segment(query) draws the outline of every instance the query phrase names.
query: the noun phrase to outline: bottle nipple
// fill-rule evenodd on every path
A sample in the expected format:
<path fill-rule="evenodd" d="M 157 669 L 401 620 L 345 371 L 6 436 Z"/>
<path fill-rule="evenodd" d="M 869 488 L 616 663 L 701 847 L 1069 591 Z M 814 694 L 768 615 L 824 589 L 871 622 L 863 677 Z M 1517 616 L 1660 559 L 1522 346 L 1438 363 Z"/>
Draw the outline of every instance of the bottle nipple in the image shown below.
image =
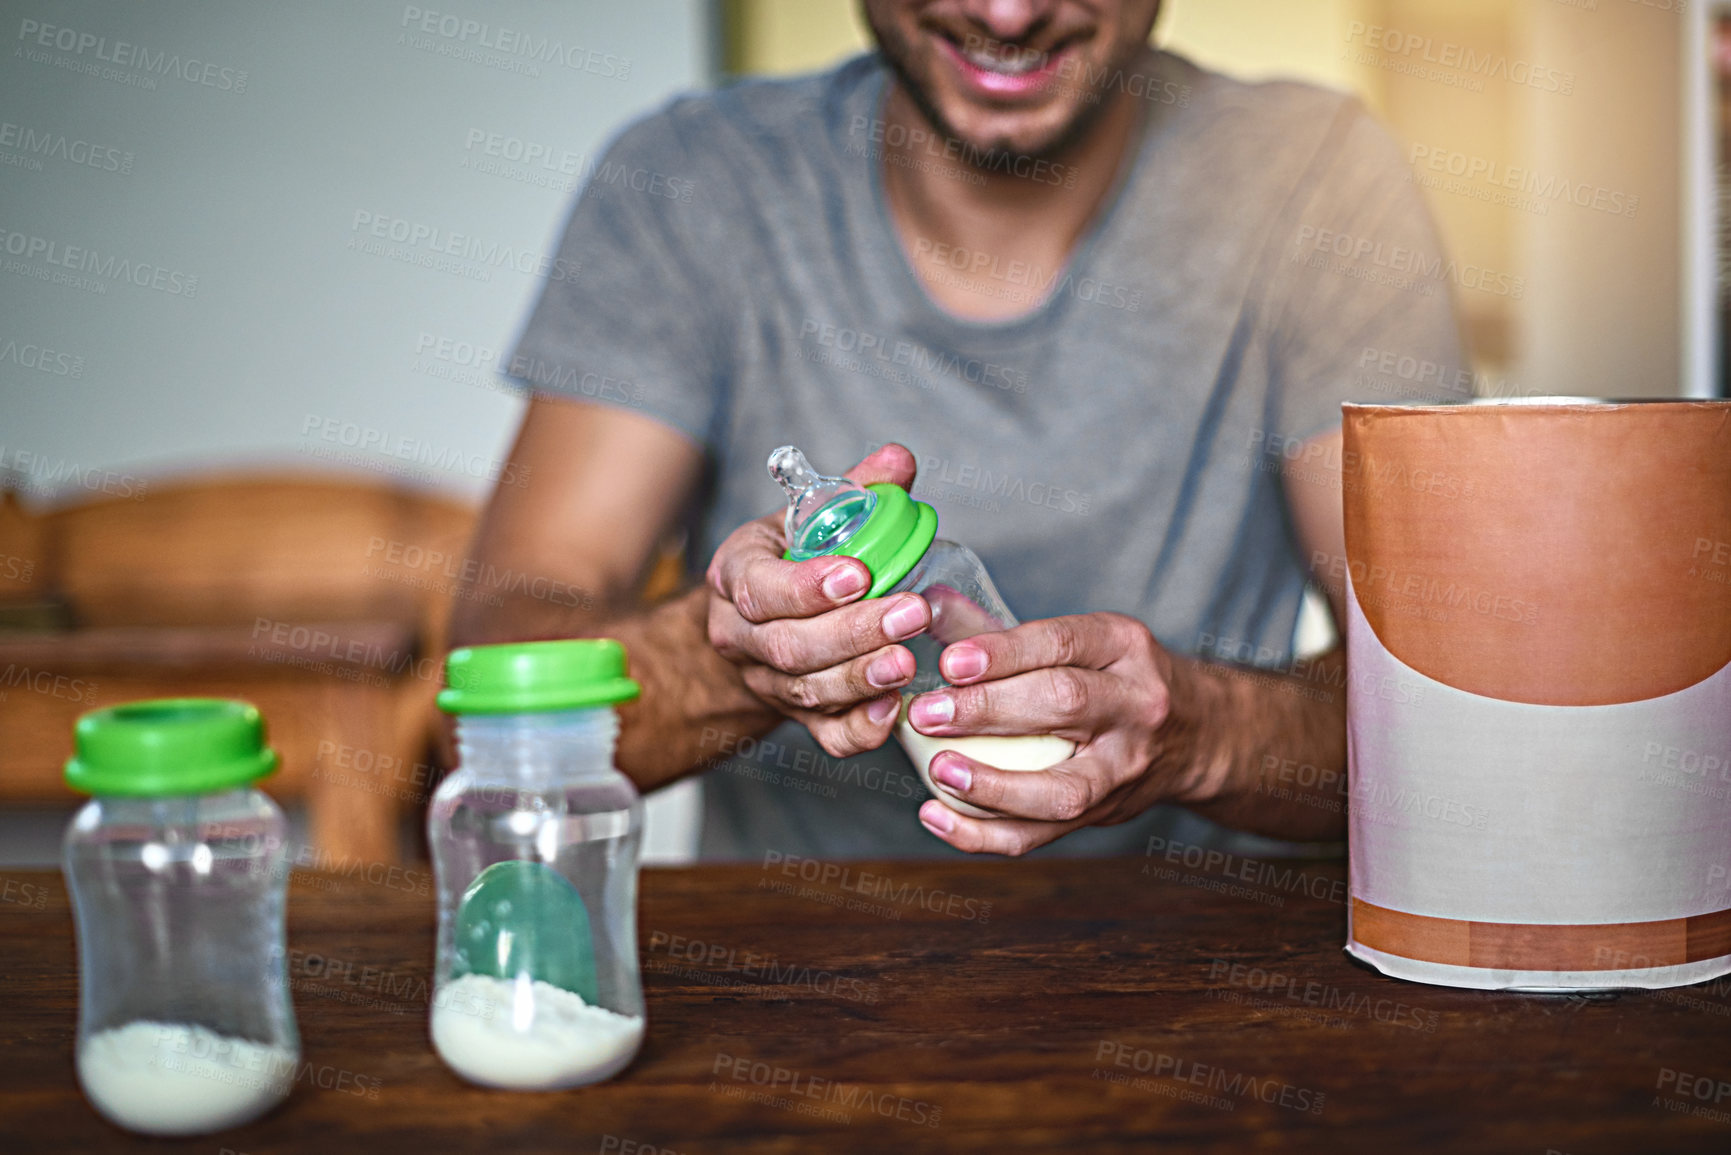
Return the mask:
<path fill-rule="evenodd" d="M 798 447 L 787 445 L 773 451 L 767 462 L 770 474 L 782 488 L 789 502 L 784 525 L 789 550 L 794 560 L 805 560 L 822 554 L 844 543 L 862 527 L 876 505 L 877 495 L 846 478 L 823 475 L 815 471 Z"/>

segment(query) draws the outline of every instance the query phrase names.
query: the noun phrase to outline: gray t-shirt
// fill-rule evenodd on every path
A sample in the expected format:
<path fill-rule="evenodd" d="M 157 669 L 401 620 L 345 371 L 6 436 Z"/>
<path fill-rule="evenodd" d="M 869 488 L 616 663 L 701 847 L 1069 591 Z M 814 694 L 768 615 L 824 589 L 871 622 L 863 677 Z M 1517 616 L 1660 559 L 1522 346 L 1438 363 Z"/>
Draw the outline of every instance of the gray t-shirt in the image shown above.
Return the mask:
<path fill-rule="evenodd" d="M 1443 400 L 1463 363 L 1449 297 L 1456 280 L 1395 145 L 1352 98 L 1303 84 L 1242 84 L 1150 50 L 1128 84 L 1146 115 L 1113 192 L 1063 270 L 1032 269 L 981 253 L 939 254 L 1031 308 L 1007 323 L 963 321 L 932 302 L 915 275 L 889 216 L 882 183 L 886 67 L 873 55 L 803 79 L 750 82 L 679 100 L 625 130 L 579 197 L 558 253 L 568 274 L 547 284 L 507 371 L 533 390 L 634 407 L 691 437 L 706 453 L 706 480 L 689 516 L 689 563 L 697 574 L 736 526 L 781 504 L 764 462 L 778 444 L 797 443 L 821 471 L 839 472 L 885 441 L 905 443 L 920 461 L 914 494 L 939 510 L 939 534 L 974 549 L 1021 620 L 1108 609 L 1140 618 L 1169 650 L 1277 665 L 1287 661 L 1306 572 L 1285 513 L 1278 465 L 1301 440 L 1339 425 L 1342 400 Z M 704 777 L 703 857 L 758 859 L 767 851 L 833 859 L 956 854 L 917 823 L 925 791 L 897 743 L 846 761 L 826 756 L 802 726 L 788 722 L 761 740 L 706 734 L 718 766 Z M 1186 812 L 1164 806 L 1129 824 L 1078 831 L 1048 849 L 1057 855 L 1141 852 L 1150 833 L 1256 854 L 1280 845 L 1223 831 Z M 912 161 L 962 181 L 970 174 L 941 143 L 920 142 Z M 1022 165 L 1024 179 L 1067 183 L 1074 174 L 1052 163 Z"/>

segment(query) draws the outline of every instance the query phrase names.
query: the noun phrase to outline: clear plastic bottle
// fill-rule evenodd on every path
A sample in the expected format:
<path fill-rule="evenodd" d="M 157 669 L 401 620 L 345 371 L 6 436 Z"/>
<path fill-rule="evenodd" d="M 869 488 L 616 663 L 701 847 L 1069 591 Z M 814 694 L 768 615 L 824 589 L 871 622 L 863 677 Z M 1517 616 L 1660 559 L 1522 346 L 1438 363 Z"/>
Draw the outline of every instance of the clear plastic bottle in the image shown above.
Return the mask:
<path fill-rule="evenodd" d="M 977 817 L 995 817 L 992 812 L 968 804 L 937 785 L 929 774 L 930 761 L 941 751 L 952 750 L 984 764 L 1007 770 L 1043 770 L 1072 756 L 1075 743 L 1054 735 L 933 737 L 919 733 L 908 720 L 908 707 L 914 696 L 946 685 L 937 664 L 944 648 L 971 636 L 1014 628 L 1019 623 L 1002 599 L 980 559 L 965 546 L 936 537 L 938 515 L 931 505 L 912 499 L 902 487 L 881 483 L 862 487 L 847 479 L 817 474 L 799 449 L 785 445 L 771 453 L 767 467 L 790 501 L 785 520 L 786 558 L 798 561 L 820 556 L 849 555 L 863 562 L 873 577 L 867 599 L 911 592 L 921 595 L 932 609 L 929 630 L 905 643 L 916 658 L 916 675 L 903 694 L 895 733 L 931 794 L 954 810 Z"/>
<path fill-rule="evenodd" d="M 83 1092 L 100 1113 L 121 1128 L 154 1135 L 197 1135 L 237 1126 L 260 1116 L 289 1095 L 301 1052 L 285 974 L 285 821 L 279 808 L 251 784 L 275 770 L 278 756 L 265 745 L 263 723 L 256 708 L 243 702 L 190 698 L 141 701 L 93 711 L 79 719 L 65 778 L 74 789 L 96 796 L 72 819 L 64 839 L 64 868 L 74 902 L 80 967 L 77 1067 Z"/>
<path fill-rule="evenodd" d="M 431 1033 L 437 1053 L 457 1074 L 482 1085 L 514 1090 L 550 1090 L 605 1081 L 628 1065 L 641 1045 L 645 1019 L 636 940 L 636 898 L 643 809 L 637 790 L 612 764 L 619 722 L 611 706 L 637 697 L 638 684 L 626 677 L 626 652 L 616 640 L 596 639 L 470 647 L 449 654 L 439 706 L 455 715 L 460 767 L 440 784 L 431 803 L 427 826 L 437 880 L 439 918 Z"/>

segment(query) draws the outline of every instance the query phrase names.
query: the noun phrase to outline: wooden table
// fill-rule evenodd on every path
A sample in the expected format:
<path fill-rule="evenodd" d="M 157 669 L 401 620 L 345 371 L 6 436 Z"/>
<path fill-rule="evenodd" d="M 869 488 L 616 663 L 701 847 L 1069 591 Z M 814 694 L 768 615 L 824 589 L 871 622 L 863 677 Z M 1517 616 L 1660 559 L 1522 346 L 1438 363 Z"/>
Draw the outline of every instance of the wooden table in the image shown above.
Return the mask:
<path fill-rule="evenodd" d="M 434 906 L 409 877 L 384 885 L 334 875 L 296 874 L 290 905 L 290 969 L 306 1061 L 287 1105 L 253 1125 L 199 1140 L 144 1142 L 107 1126 L 83 1103 L 72 1074 L 76 981 L 71 920 L 58 874 L 14 872 L 0 879 L 0 1150 L 11 1152 L 193 1151 L 206 1153 L 562 1152 L 567 1153 L 1166 1151 L 1649 1153 L 1731 1151 L 1731 983 L 1593 998 L 1479 993 L 1398 983 L 1355 965 L 1343 953 L 1342 867 L 1308 863 L 1261 886 L 1141 860 L 846 864 L 787 862 L 644 872 L 640 924 L 650 1027 L 634 1066 L 609 1085 L 549 1095 L 490 1092 L 459 1082 L 432 1053 L 425 1032 Z"/>

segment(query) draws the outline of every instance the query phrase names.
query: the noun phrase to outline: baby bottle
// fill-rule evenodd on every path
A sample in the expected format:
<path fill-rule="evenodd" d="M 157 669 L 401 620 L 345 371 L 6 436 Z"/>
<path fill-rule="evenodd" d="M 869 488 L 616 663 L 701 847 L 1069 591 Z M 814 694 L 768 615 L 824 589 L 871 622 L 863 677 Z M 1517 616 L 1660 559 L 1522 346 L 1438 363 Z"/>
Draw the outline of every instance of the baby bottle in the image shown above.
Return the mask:
<path fill-rule="evenodd" d="M 120 1127 L 152 1135 L 183 1136 L 213 1132 L 252 1121 L 286 1097 L 294 1080 L 300 1047 L 285 975 L 285 821 L 279 808 L 252 785 L 275 770 L 278 755 L 266 745 L 261 714 L 248 703 L 215 699 L 185 698 L 133 702 L 86 713 L 75 726 L 75 752 L 64 770 L 71 788 L 95 796 L 74 816 L 64 839 L 64 870 L 75 908 L 81 986 L 75 1062 L 83 1091 L 98 1112 Z"/>
<path fill-rule="evenodd" d="M 645 1026 L 636 941 L 636 893 L 643 806 L 631 781 L 612 764 L 619 723 L 612 706 L 638 697 L 639 685 L 627 677 L 625 649 L 615 640 L 595 639 L 478 646 L 451 652 L 438 706 L 455 715 L 460 767 L 440 784 L 430 806 L 428 829 L 437 882 L 439 913 L 431 1033 L 437 1053 L 457 1074 L 476 1083 L 504 1089 L 549 1090 L 602 1082 L 625 1068 L 639 1049 Z"/>
<path fill-rule="evenodd" d="M 965 546 L 936 537 L 938 516 L 932 505 L 912 499 L 902 487 L 882 482 L 862 488 L 846 478 L 816 474 L 799 448 L 784 446 L 771 453 L 767 467 L 788 497 L 785 531 L 788 560 L 801 561 L 820 556 L 851 556 L 864 563 L 872 577 L 867 599 L 911 591 L 924 597 L 931 610 L 929 630 L 905 643 L 916 657 L 916 674 L 904 693 L 895 733 L 931 794 L 954 810 L 977 817 L 995 817 L 992 812 L 970 805 L 935 784 L 928 769 L 934 755 L 949 749 L 998 769 L 1026 771 L 1047 769 L 1074 754 L 1074 742 L 1052 735 L 931 738 L 916 731 L 908 720 L 908 706 L 914 695 L 946 686 L 937 663 L 944 647 L 982 633 L 1007 630 L 1019 624 L 1002 599 L 980 559 Z"/>

